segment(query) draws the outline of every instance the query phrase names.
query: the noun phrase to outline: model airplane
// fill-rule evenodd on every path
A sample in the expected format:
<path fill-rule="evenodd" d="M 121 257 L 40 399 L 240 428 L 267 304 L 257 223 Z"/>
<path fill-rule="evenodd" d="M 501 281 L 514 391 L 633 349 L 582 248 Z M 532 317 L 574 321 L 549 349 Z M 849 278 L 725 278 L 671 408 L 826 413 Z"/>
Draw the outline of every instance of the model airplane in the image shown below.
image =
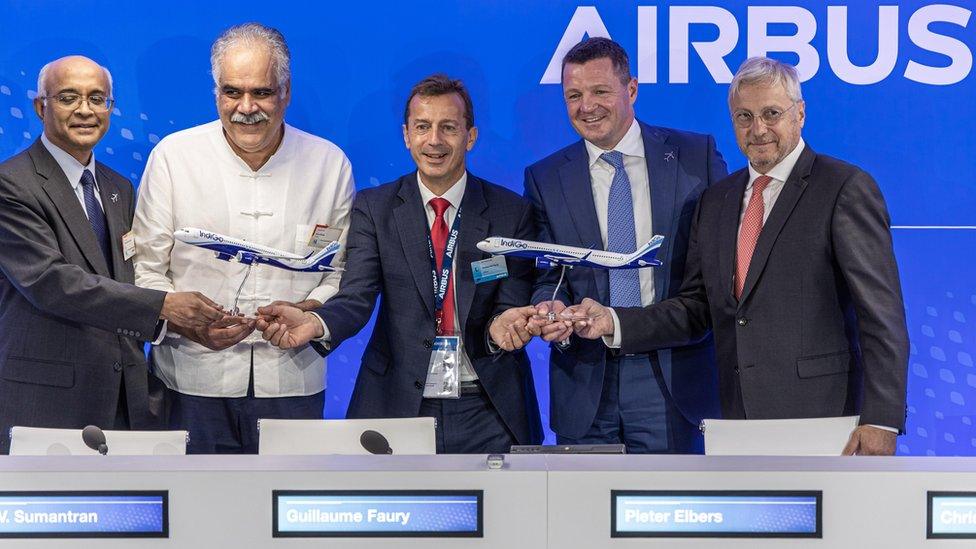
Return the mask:
<path fill-rule="evenodd" d="M 341 246 L 338 241 L 333 241 L 320 250 L 312 252 L 304 257 L 296 254 L 261 245 L 249 243 L 243 240 L 200 229 L 187 227 L 174 231 L 174 237 L 179 241 L 212 251 L 217 259 L 228 261 L 234 261 L 247 265 L 255 263 L 264 264 L 291 271 L 308 272 L 337 271 L 341 269 L 330 265 Z"/>
<path fill-rule="evenodd" d="M 632 269 L 659 266 L 663 263 L 654 257 L 664 240 L 664 236 L 655 235 L 651 240 L 631 254 L 627 254 L 575 247 L 502 237 L 490 237 L 478 243 L 477 247 L 484 252 L 499 255 L 534 259 L 537 268 L 553 268 L 559 266 L 573 267 L 580 266 L 601 269 Z"/>

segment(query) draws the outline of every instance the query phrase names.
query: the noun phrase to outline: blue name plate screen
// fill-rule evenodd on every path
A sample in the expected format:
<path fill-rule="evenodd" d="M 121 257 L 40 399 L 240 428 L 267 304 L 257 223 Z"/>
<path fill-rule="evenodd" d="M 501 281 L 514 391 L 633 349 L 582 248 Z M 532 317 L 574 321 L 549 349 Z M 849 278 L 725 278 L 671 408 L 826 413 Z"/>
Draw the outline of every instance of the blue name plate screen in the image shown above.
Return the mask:
<path fill-rule="evenodd" d="M 822 493 L 818 491 L 789 492 L 777 491 L 615 491 L 611 492 L 611 537 L 805 537 L 822 538 Z"/>
<path fill-rule="evenodd" d="M 927 537 L 931 539 L 945 538 L 950 539 L 976 539 L 976 492 L 928 492 L 928 528 Z"/>
<path fill-rule="evenodd" d="M 273 537 L 483 537 L 483 491 L 439 491 L 421 490 L 399 491 L 295 491 L 275 490 L 273 494 Z"/>
<path fill-rule="evenodd" d="M 164 491 L 72 491 L 68 492 L 0 492 L 0 537 L 54 537 L 77 538 L 100 537 L 168 537 L 168 493 Z"/>

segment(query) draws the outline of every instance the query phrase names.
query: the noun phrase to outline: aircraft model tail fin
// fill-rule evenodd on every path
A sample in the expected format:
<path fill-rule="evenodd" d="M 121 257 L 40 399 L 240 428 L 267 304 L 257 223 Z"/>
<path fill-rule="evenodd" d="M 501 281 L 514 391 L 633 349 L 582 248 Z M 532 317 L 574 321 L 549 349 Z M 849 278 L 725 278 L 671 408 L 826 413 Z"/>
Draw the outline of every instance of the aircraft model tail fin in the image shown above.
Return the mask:
<path fill-rule="evenodd" d="M 661 235 L 655 235 L 643 246 L 639 248 L 627 258 L 629 263 L 636 262 L 638 266 L 659 266 L 663 263 L 655 257 L 663 242 L 665 237 Z"/>
<path fill-rule="evenodd" d="M 330 267 L 333 260 L 337 254 L 341 244 L 337 241 L 333 241 L 320 250 L 311 252 L 306 256 L 305 260 L 311 265 L 322 267 Z"/>

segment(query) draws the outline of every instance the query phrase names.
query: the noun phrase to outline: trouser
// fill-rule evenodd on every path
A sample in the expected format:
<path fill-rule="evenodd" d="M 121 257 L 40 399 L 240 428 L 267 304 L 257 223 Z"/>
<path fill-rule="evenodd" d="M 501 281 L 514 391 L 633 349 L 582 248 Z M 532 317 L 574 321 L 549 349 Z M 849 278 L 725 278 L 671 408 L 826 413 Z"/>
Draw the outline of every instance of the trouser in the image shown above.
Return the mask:
<path fill-rule="evenodd" d="M 465 454 L 508 453 L 511 446 L 518 443 L 515 438 L 478 383 L 464 383 L 462 387 L 460 399 L 424 399 L 421 404 L 419 416 L 436 418 L 436 448 L 438 454 Z"/>

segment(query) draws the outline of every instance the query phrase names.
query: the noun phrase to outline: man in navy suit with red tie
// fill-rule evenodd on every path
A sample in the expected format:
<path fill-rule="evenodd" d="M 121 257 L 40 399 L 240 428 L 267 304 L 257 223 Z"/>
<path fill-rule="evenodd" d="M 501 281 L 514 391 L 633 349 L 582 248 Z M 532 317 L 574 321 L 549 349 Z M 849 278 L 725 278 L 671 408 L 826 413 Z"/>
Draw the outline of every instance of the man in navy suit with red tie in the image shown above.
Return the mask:
<path fill-rule="evenodd" d="M 378 318 L 366 349 L 347 414 L 348 418 L 429 417 L 437 418 L 437 453 L 506 453 L 512 444 L 533 444 L 541 441 L 541 426 L 529 362 L 524 351 L 499 353 L 487 343 L 488 326 L 499 347 L 511 349 L 511 342 L 528 340 L 527 320 L 535 310 L 528 304 L 532 286 L 532 264 L 518 260 L 507 262 L 507 277 L 491 280 L 477 279 L 475 264 L 496 261 L 476 248 L 478 242 L 492 235 L 534 239 L 531 206 L 518 195 L 468 173 L 465 158 L 477 139 L 472 103 L 462 83 L 437 74 L 415 85 L 405 108 L 403 135 L 418 170 L 385 185 L 361 191 L 355 199 L 347 242 L 347 261 L 339 292 L 316 310 L 304 313 L 292 307 L 274 306 L 258 309 L 267 319 L 258 323 L 266 339 L 285 349 L 313 342 L 326 353 L 357 333 L 369 319 L 378 295 L 382 295 Z M 442 390 L 445 380 L 436 376 L 430 366 L 446 345 L 456 345 L 458 384 L 455 391 Z"/>

